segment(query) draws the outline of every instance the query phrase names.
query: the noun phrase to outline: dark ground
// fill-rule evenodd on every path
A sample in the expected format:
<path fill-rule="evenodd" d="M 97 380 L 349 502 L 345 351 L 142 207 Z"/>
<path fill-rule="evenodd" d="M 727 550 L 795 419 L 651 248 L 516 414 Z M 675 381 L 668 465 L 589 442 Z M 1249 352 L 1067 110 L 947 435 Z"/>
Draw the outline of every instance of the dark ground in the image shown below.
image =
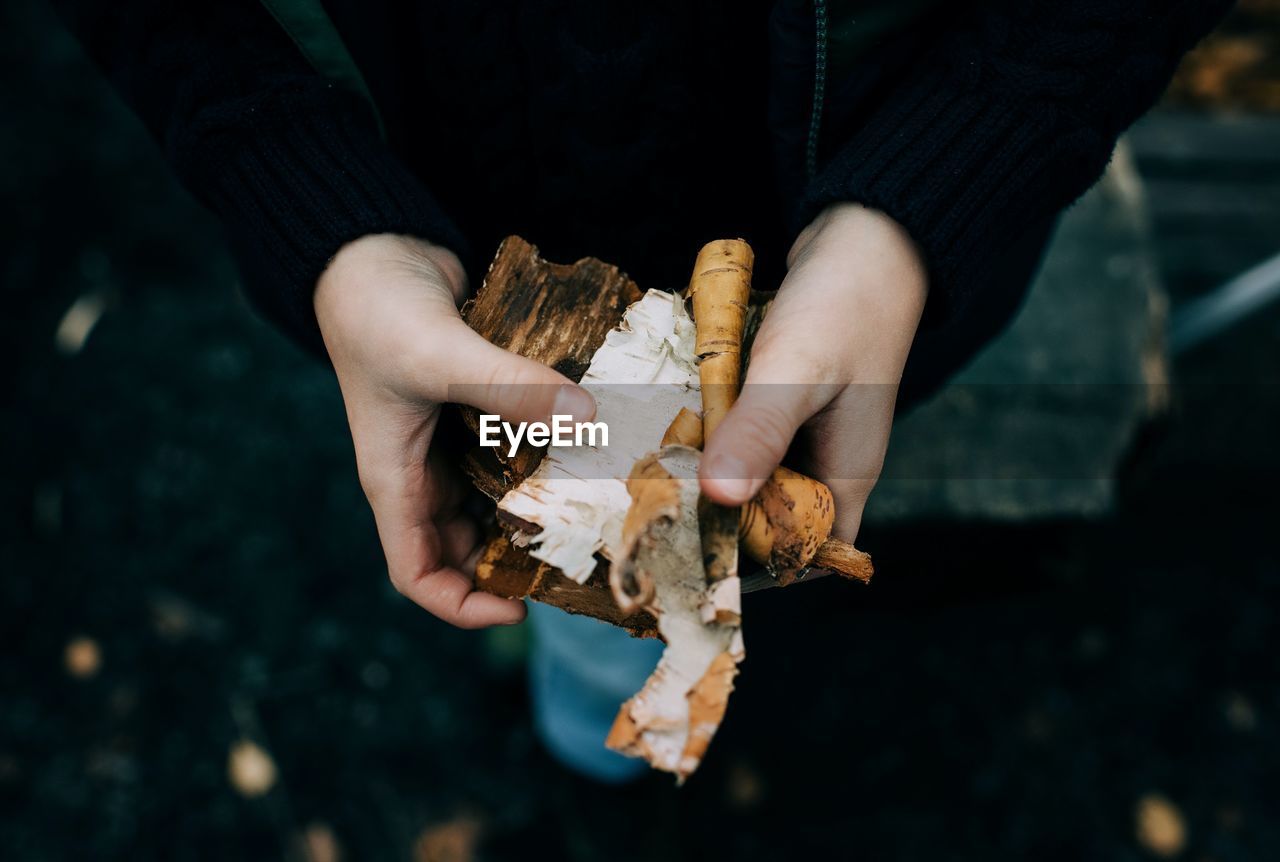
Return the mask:
<path fill-rule="evenodd" d="M 912 859 L 1151 859 L 1134 832 L 1140 801 L 1158 794 L 1186 829 L 1179 858 L 1222 861 L 1280 859 L 1280 553 L 1277 549 L 1280 308 L 1177 363 L 1173 413 L 1140 442 L 1125 470 L 1123 504 L 1107 523 L 1004 527 L 925 524 L 862 536 L 880 571 L 871 589 L 826 581 L 748 599 L 750 655 L 728 718 L 702 771 L 679 792 L 662 776 L 625 791 L 600 790 L 571 778 L 541 754 L 528 723 L 517 636 L 490 637 L 451 630 L 399 599 L 386 582 L 372 524 L 357 485 L 338 392 L 330 376 L 266 328 L 245 309 L 214 225 L 170 182 L 138 128 L 41 10 L 5 8 L 0 23 L 0 199 L 4 200 L 0 358 L 11 371 L 0 411 L 0 857 L 17 860 L 297 858 L 304 831 L 317 861 L 333 836 L 347 859 Z M 1220 220 L 1214 267 L 1242 269 L 1280 248 L 1280 220 L 1232 228 Z M 268 749 L 280 772 L 273 791 L 256 799 L 239 795 L 227 779 L 228 749 L 245 737 Z M 100 297 L 108 308 L 81 351 L 53 337 L 66 310 L 82 296 Z M 78 635 L 97 642 L 102 667 L 83 679 L 68 673 L 63 652 Z M 1167 275 L 1177 304 L 1217 280 L 1181 266 Z M 1244 197 L 1276 204 L 1280 171 L 1239 179 Z"/>

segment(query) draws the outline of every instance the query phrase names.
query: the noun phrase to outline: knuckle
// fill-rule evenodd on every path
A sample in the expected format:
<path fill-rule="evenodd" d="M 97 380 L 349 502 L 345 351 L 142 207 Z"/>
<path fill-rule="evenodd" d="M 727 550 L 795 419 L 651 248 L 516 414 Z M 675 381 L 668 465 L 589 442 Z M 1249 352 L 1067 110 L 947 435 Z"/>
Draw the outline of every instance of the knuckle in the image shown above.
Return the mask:
<path fill-rule="evenodd" d="M 475 336 L 458 317 L 444 316 L 434 322 L 431 332 L 425 333 L 417 328 L 404 330 L 399 338 L 387 340 L 395 349 L 385 349 L 395 368 L 395 376 L 401 379 L 413 381 L 417 390 L 434 392 L 438 397 L 440 391 L 451 383 L 463 381 L 458 372 L 465 372 L 470 369 L 468 336 Z"/>
<path fill-rule="evenodd" d="M 500 361 L 495 361 L 486 364 L 480 371 L 480 383 L 486 389 L 487 400 L 493 402 L 506 403 L 510 398 L 513 392 L 510 372 L 505 363 Z"/>
<path fill-rule="evenodd" d="M 788 446 L 796 430 L 789 413 L 780 405 L 766 401 L 754 405 L 743 411 L 734 427 L 733 434 L 739 443 L 773 452 L 784 449 Z"/>
<path fill-rule="evenodd" d="M 404 347 L 395 354 L 399 357 L 398 375 L 404 379 L 413 381 L 419 389 L 435 391 L 442 384 L 451 383 L 449 370 L 457 365 L 462 355 L 450 333 L 451 326 L 443 326 L 440 331 L 429 337 L 417 337 L 402 343 Z"/>
<path fill-rule="evenodd" d="M 471 615 L 463 613 L 451 618 L 442 618 L 456 627 L 463 630 L 476 630 L 488 627 L 483 623 Z"/>
<path fill-rule="evenodd" d="M 515 417 L 539 418 L 550 413 L 550 407 L 560 380 L 548 374 L 548 370 L 527 362 L 514 362 L 504 359 L 487 368 L 485 384 L 488 390 L 489 402 L 501 406 L 501 413 Z"/>

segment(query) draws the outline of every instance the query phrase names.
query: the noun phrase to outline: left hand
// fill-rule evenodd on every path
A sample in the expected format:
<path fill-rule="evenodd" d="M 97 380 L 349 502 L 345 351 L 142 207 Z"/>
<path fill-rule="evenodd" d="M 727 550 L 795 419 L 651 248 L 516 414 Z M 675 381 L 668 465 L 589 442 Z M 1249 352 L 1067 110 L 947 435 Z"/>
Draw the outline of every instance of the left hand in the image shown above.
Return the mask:
<path fill-rule="evenodd" d="M 851 543 L 857 535 L 865 503 L 880 473 L 889 439 L 898 385 L 926 301 L 927 279 L 924 263 L 906 231 L 884 213 L 846 202 L 828 207 L 799 235 L 788 257 L 788 273 L 755 339 L 742 394 L 705 447 L 700 476 L 703 493 L 726 506 L 747 503 L 782 460 L 798 431 L 804 427 L 811 461 L 804 466 L 833 490 L 836 507 L 834 535 Z"/>

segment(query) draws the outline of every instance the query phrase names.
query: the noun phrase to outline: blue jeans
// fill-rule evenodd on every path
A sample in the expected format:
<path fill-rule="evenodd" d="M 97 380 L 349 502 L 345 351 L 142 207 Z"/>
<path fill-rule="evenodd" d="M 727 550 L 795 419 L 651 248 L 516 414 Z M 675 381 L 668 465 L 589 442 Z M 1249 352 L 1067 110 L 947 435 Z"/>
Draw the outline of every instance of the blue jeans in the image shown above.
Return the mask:
<path fill-rule="evenodd" d="M 582 775 L 606 783 L 622 783 L 643 774 L 648 766 L 641 760 L 624 757 L 605 748 L 604 741 L 621 704 L 639 690 L 656 665 L 664 646 L 656 639 L 635 639 L 623 630 L 588 617 L 572 615 L 543 603 L 529 602 L 529 618 L 533 635 L 529 671 L 535 728 L 544 745 L 559 762 Z"/>

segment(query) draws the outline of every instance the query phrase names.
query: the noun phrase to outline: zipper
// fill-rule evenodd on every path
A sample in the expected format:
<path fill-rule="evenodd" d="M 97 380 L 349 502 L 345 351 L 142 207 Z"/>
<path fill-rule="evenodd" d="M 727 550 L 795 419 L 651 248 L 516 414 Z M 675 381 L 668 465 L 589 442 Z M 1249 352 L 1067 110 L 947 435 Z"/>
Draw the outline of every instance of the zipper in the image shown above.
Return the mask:
<path fill-rule="evenodd" d="M 825 99 L 828 44 L 828 12 L 826 0 L 814 0 L 815 28 L 816 35 L 813 98 L 805 155 L 806 178 L 811 180 L 816 172 L 818 148 L 818 142 Z"/>

